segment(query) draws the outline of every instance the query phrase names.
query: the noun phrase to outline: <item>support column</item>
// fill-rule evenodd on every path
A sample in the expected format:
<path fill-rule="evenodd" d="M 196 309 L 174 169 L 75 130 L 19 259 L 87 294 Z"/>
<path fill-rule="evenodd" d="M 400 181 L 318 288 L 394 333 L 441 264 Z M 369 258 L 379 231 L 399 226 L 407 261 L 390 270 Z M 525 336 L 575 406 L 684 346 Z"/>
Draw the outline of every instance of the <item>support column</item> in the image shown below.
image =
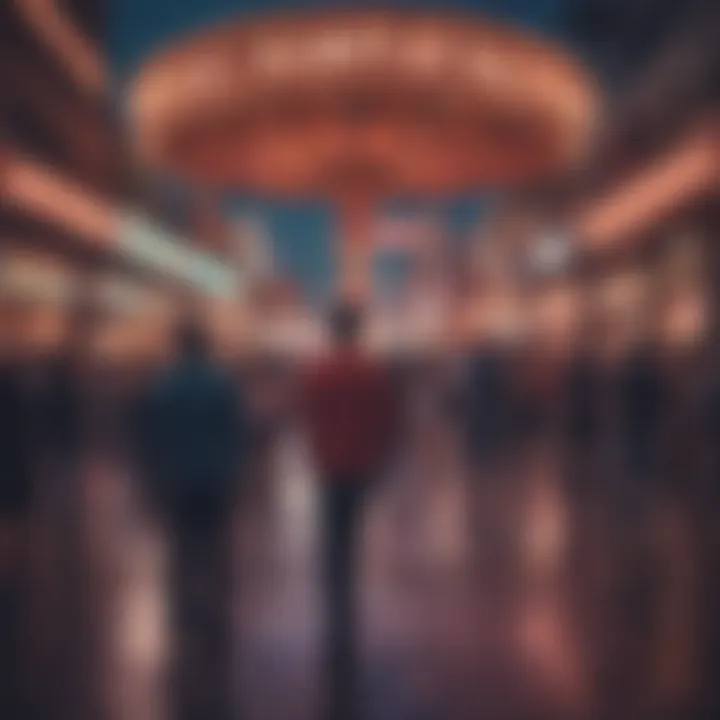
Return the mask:
<path fill-rule="evenodd" d="M 354 197 L 345 199 L 338 204 L 339 225 L 339 263 L 337 283 L 338 295 L 342 300 L 362 305 L 368 301 L 372 290 L 370 261 L 371 261 L 373 222 L 373 202 L 368 198 Z"/>

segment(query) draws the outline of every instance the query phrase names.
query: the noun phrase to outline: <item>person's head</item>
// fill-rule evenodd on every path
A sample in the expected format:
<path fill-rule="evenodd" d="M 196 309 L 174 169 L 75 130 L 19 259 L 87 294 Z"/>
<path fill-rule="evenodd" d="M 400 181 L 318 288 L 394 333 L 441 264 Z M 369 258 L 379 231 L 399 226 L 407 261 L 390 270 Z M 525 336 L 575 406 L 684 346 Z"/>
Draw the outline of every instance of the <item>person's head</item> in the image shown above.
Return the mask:
<path fill-rule="evenodd" d="M 332 310 L 329 320 L 331 338 L 334 345 L 344 347 L 353 346 L 358 343 L 362 327 L 362 318 L 360 310 L 356 306 L 346 303 L 341 303 Z"/>
<path fill-rule="evenodd" d="M 184 358 L 196 358 L 206 356 L 209 352 L 209 340 L 205 331 L 201 324 L 195 320 L 191 319 L 183 319 L 176 328 L 175 343 L 177 353 Z"/>

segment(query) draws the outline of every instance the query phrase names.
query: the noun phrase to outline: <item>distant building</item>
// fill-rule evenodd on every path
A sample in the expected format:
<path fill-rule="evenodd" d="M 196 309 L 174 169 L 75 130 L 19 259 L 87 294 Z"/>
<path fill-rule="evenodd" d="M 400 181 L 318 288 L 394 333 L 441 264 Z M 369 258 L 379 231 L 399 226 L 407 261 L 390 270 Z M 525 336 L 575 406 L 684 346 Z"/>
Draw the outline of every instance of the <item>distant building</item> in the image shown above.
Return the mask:
<path fill-rule="evenodd" d="M 267 225 L 262 218 L 256 215 L 245 215 L 233 222 L 236 254 L 235 252 L 235 260 L 238 270 L 247 280 L 249 284 L 253 285 L 264 282 L 275 276 L 277 270 L 273 242 Z"/>
<path fill-rule="evenodd" d="M 444 230 L 438 218 L 427 214 L 387 215 L 378 221 L 373 252 L 374 307 L 372 327 L 372 343 L 380 349 L 413 351 L 438 344 L 445 323 L 448 306 L 449 266 L 447 261 Z"/>
<path fill-rule="evenodd" d="M 380 302 L 399 302 L 409 291 L 411 286 L 417 285 L 419 278 L 426 282 L 432 277 L 442 276 L 446 268 L 443 228 L 437 218 L 429 215 L 398 214 L 381 217 L 377 223 L 372 253 L 373 259 L 373 287 Z"/>

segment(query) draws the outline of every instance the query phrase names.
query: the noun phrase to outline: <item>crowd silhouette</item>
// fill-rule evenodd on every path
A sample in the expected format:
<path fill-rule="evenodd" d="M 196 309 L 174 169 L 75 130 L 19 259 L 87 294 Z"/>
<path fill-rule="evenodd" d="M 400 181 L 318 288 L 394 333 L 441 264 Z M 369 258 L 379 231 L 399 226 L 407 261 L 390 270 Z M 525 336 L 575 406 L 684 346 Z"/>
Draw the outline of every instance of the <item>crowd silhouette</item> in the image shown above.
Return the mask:
<path fill-rule="evenodd" d="M 506 604 L 523 595 L 521 546 L 525 529 L 521 500 L 528 467 L 543 467 L 549 452 L 559 468 L 570 537 L 559 583 L 570 600 L 564 619 L 583 628 L 581 637 L 592 658 L 592 709 L 596 717 L 669 717 L 661 699 L 639 693 L 640 682 L 650 680 L 658 635 L 677 619 L 662 617 L 664 598 L 690 584 L 687 613 L 697 612 L 705 626 L 686 630 L 701 646 L 690 689 L 675 699 L 677 717 L 711 717 L 717 702 L 711 679 L 717 660 L 717 623 L 702 608 L 711 608 L 718 591 L 712 580 L 712 549 L 716 540 L 715 487 L 719 394 L 712 365 L 697 350 L 694 357 L 675 357 L 639 337 L 621 353 L 604 355 L 597 345 L 598 333 L 581 335 L 563 354 L 522 352 L 501 340 L 486 340 L 470 346 L 459 364 L 425 363 L 399 357 L 385 363 L 362 349 L 363 317 L 358 308 L 344 304 L 333 309 L 328 321 L 330 347 L 311 361 L 237 370 L 216 359 L 201 318 L 187 316 L 177 326 L 168 363 L 139 369 L 115 395 L 115 409 L 93 414 L 93 404 L 111 402 L 98 389 L 106 381 L 100 370 L 90 371 L 82 354 L 84 335 L 76 333 L 58 355 L 42 365 L 26 367 L 5 347 L 0 382 L 1 542 L 2 717 L 92 717 L 85 693 L 93 675 L 88 625 L 94 611 L 81 599 L 84 579 L 82 476 L 90 444 L 110 444 L 128 455 L 150 512 L 157 517 L 169 544 L 168 599 L 172 642 L 169 677 L 172 718 L 235 718 L 242 705 L 234 680 L 234 539 L 237 511 L 245 496 L 271 482 L 273 446 L 289 423 L 301 426 L 308 441 L 318 489 L 325 699 L 322 703 L 328 718 L 360 717 L 363 704 L 360 559 L 366 539 L 366 510 L 408 449 L 413 402 L 423 392 L 433 394 L 431 415 L 456 439 L 468 482 L 469 519 L 477 563 L 466 576 L 490 584 Z M 59 508 L 51 548 L 54 578 L 44 579 L 53 603 L 36 602 L 37 580 L 31 582 L 33 517 L 37 514 L 38 490 L 51 481 Z M 685 562 L 700 568 L 692 581 L 672 576 Z M 266 389 L 283 388 L 278 402 L 262 404 L 261 379 Z M 439 483 L 445 470 L 428 451 L 429 474 Z M 47 612 L 39 641 L 30 633 L 38 612 Z M 92 417 L 115 418 L 103 431 Z"/>

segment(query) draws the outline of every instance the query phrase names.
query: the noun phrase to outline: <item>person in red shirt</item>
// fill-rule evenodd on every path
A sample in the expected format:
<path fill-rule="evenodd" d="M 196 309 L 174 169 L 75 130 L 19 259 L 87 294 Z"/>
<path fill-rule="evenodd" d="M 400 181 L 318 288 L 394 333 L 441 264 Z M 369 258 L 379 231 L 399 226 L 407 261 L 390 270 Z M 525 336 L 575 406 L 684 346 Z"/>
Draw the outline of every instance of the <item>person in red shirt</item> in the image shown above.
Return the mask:
<path fill-rule="evenodd" d="M 347 717 L 353 692 L 347 685 L 354 676 L 354 593 L 359 527 L 368 491 L 387 463 L 395 447 L 399 428 L 398 402 L 389 376 L 382 367 L 364 355 L 359 346 L 362 321 L 359 311 L 352 306 L 342 305 L 335 309 L 330 319 L 332 350 L 314 363 L 303 380 L 303 410 L 312 452 L 321 480 L 322 515 L 324 526 L 324 581 L 327 600 L 328 659 L 334 700 L 343 700 L 343 717 Z"/>

